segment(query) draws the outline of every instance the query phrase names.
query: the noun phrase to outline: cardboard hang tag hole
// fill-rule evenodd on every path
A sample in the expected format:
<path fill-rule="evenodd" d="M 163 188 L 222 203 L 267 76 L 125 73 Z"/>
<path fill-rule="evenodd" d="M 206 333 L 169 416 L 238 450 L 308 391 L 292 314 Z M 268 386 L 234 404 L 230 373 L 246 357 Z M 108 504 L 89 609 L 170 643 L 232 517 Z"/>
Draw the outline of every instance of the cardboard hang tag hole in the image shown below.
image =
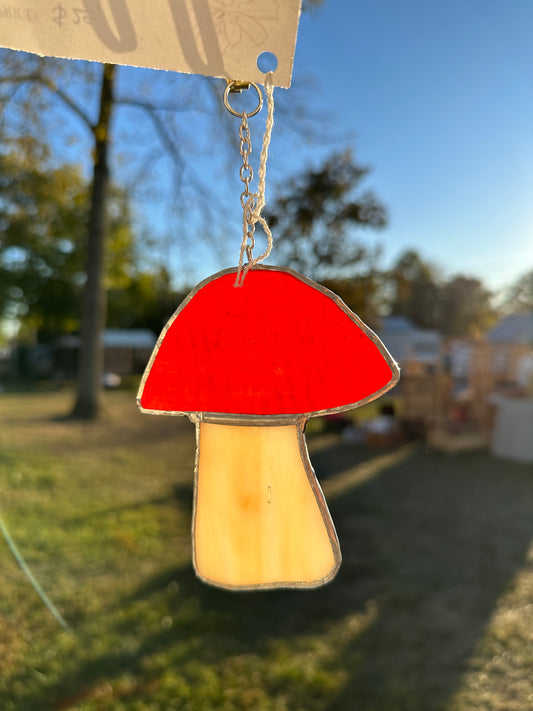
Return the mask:
<path fill-rule="evenodd" d="M 37 54 L 145 67 L 262 83 L 266 72 L 274 68 L 268 65 L 261 71 L 257 65 L 258 58 L 266 52 L 276 56 L 277 64 L 273 79 L 274 86 L 286 88 L 290 86 L 296 39 L 302 0 L 167 0 L 149 3 L 143 0 L 12 0 L 0 6 L 0 46 Z"/>

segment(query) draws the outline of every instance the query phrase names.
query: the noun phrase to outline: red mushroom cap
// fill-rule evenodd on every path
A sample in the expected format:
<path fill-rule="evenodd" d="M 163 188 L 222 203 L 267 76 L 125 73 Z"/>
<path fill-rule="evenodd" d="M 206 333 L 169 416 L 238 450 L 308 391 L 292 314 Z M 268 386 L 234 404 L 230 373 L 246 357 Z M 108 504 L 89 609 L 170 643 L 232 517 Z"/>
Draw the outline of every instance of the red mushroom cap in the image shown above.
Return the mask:
<path fill-rule="evenodd" d="M 315 414 L 352 408 L 375 398 L 397 383 L 399 375 L 397 366 L 377 336 L 331 292 L 293 271 L 274 267 L 257 267 L 248 272 L 241 287 L 235 287 L 235 269 L 221 272 L 198 285 L 185 300 L 164 328 L 145 372 L 137 400 L 142 410 L 157 413 L 180 414 L 205 413 L 262 416 Z"/>

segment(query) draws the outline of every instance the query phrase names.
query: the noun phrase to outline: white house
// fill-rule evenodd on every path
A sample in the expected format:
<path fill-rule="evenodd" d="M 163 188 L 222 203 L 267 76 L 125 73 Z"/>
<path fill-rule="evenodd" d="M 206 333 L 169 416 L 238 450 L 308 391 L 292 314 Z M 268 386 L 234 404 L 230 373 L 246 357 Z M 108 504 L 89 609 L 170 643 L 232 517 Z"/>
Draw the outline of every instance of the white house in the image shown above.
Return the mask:
<path fill-rule="evenodd" d="M 121 375 L 128 375 L 138 373 L 142 373 L 149 359 L 157 339 L 154 333 L 147 329 L 106 329 L 103 334 L 104 356 L 104 370 Z M 81 340 L 79 335 L 67 335 L 59 337 L 55 343 L 56 361 L 63 372 L 70 377 L 76 371 L 77 356 Z"/>
<path fill-rule="evenodd" d="M 383 319 L 383 325 L 379 335 L 381 339 L 393 357 L 397 360 L 402 368 L 409 364 L 414 364 L 428 371 L 437 369 L 441 364 L 441 352 L 442 338 L 438 331 L 418 328 L 408 319 L 402 316 L 391 316 Z"/>
<path fill-rule="evenodd" d="M 492 353 L 491 358 L 492 373 L 496 382 L 505 383 L 526 384 L 520 381 L 528 380 L 528 375 L 530 371 L 530 362 L 533 355 L 533 312 L 513 314 L 507 316 L 502 319 L 487 333 L 486 340 L 490 344 Z"/>

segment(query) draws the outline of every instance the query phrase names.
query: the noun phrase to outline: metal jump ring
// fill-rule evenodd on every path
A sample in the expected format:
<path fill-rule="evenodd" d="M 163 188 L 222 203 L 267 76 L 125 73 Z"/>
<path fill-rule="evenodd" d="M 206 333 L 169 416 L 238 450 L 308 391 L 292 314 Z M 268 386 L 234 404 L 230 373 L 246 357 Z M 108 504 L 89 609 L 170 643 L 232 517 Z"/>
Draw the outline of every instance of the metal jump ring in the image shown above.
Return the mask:
<path fill-rule="evenodd" d="M 258 98 L 258 104 L 254 110 L 250 112 L 238 112 L 229 104 L 229 94 L 236 91 L 242 91 L 242 88 L 236 89 L 235 87 L 239 86 L 239 82 L 232 81 L 227 84 L 223 97 L 225 108 L 234 116 L 242 119 L 246 113 L 247 118 L 254 116 L 261 110 L 263 103 L 263 96 L 261 90 L 257 84 L 253 82 L 250 82 L 247 88 L 252 87 L 256 90 Z"/>

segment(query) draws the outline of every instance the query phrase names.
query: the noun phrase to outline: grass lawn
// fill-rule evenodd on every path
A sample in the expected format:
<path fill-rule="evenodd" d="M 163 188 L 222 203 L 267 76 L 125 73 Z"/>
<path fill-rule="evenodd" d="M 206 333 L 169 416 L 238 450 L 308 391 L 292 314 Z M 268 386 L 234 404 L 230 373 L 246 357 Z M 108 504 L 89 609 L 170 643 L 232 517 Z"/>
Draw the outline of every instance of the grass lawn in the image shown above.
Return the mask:
<path fill-rule="evenodd" d="M 24 576 L 4 541 L 0 537 L 0 711 L 174 711 L 531 711 L 533 704 L 533 475 L 529 467 L 496 460 L 484 454 L 447 457 L 408 446 L 392 452 L 366 450 L 319 433 L 310 440 L 310 454 L 329 503 L 343 550 L 342 568 L 334 582 L 318 590 L 233 593 L 208 587 L 195 579 L 191 563 L 190 531 L 195 432 L 186 419 L 138 414 L 132 393 L 119 392 L 106 394 L 107 417 L 94 425 L 60 420 L 71 405 L 71 392 L 0 395 L 0 514 L 25 559 L 74 632 L 63 632 Z"/>

